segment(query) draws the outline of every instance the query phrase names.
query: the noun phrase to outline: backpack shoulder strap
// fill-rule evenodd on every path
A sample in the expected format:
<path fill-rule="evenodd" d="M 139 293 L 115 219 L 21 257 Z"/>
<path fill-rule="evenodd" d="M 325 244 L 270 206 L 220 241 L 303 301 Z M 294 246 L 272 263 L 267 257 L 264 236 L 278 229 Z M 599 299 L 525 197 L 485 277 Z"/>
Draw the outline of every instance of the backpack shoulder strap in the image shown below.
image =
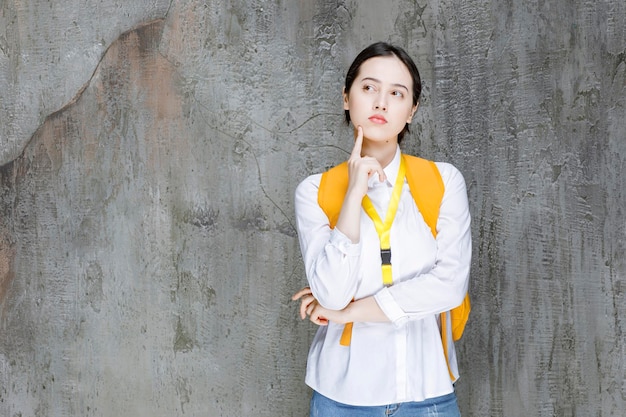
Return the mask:
<path fill-rule="evenodd" d="M 410 155 L 402 154 L 407 168 L 406 175 L 411 194 L 426 223 L 430 228 L 433 236 L 437 236 L 436 226 L 440 208 L 444 193 L 444 186 L 442 178 L 436 164 L 432 161 Z"/>
<path fill-rule="evenodd" d="M 407 168 L 407 182 L 417 206 L 435 238 L 437 234 L 436 227 L 444 191 L 444 186 L 442 178 L 436 164 L 432 161 L 408 155 L 404 155 Z M 461 339 L 471 308 L 468 292 L 461 305 L 448 312 L 440 313 L 442 343 L 450 377 L 453 382 L 457 379 L 450 366 L 451 344 L 449 340 L 450 335 L 453 341 Z"/>
<path fill-rule="evenodd" d="M 321 179 L 318 192 L 318 203 L 329 219 L 330 228 L 334 228 L 339 216 L 345 195 L 347 191 L 349 179 L 347 161 L 338 165 L 323 173 Z"/>

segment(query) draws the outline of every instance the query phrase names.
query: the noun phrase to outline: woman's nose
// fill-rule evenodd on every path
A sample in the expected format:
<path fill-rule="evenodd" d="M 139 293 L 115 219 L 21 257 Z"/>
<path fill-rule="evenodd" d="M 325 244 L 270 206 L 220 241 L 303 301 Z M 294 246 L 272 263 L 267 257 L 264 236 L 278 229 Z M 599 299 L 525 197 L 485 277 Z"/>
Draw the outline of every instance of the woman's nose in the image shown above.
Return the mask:
<path fill-rule="evenodd" d="M 376 110 L 387 111 L 387 103 L 383 96 L 378 96 L 374 104 L 374 109 Z"/>

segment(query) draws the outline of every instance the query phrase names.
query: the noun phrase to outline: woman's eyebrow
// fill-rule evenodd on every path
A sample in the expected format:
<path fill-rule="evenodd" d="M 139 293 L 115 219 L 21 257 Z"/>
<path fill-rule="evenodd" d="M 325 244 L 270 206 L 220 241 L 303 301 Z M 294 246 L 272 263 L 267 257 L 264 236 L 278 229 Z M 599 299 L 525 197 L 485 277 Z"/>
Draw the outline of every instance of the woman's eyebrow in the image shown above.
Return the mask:
<path fill-rule="evenodd" d="M 381 84 L 382 82 L 379 80 L 375 78 L 371 77 L 365 77 L 360 81 L 370 81 Z M 410 91 L 409 90 L 405 85 L 398 83 L 393 83 L 392 86 L 402 88 L 406 90 L 406 91 Z"/>

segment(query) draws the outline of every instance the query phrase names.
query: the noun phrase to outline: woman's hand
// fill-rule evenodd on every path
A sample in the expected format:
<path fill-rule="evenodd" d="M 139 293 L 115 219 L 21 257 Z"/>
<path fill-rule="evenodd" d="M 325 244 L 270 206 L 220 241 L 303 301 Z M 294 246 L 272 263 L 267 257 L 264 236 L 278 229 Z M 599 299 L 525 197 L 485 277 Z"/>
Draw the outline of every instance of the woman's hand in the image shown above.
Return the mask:
<path fill-rule="evenodd" d="M 358 125 L 355 143 L 352 152 L 348 160 L 349 183 L 339 216 L 335 227 L 339 230 L 354 243 L 358 243 L 360 239 L 360 226 L 361 206 L 363 198 L 367 193 L 368 189 L 368 181 L 370 176 L 378 174 L 380 180 L 384 181 L 386 178 L 383 168 L 376 158 L 369 156 L 361 156 L 363 141 L 363 129 Z"/>
<path fill-rule="evenodd" d="M 295 301 L 299 300 L 301 301 L 300 310 L 300 315 L 301 319 L 305 319 L 307 314 L 307 310 L 311 303 L 316 302 L 316 300 L 313 296 L 310 287 L 304 287 L 292 296 L 291 300 Z"/>
<path fill-rule="evenodd" d="M 305 287 L 292 296 L 292 300 L 301 302 L 300 309 L 300 316 L 302 320 L 309 316 L 309 320 L 315 324 L 325 326 L 330 321 L 341 324 L 347 322 L 345 310 L 330 310 L 321 306 L 312 294 L 310 287 Z"/>
<path fill-rule="evenodd" d="M 361 126 L 358 126 L 354 146 L 348 161 L 349 182 L 347 194 L 354 193 L 357 197 L 359 202 L 367 194 L 368 188 L 368 181 L 371 176 L 377 174 L 381 182 L 385 180 L 386 176 L 382 166 L 375 157 L 367 156 L 361 156 L 363 141 L 363 130 Z"/>

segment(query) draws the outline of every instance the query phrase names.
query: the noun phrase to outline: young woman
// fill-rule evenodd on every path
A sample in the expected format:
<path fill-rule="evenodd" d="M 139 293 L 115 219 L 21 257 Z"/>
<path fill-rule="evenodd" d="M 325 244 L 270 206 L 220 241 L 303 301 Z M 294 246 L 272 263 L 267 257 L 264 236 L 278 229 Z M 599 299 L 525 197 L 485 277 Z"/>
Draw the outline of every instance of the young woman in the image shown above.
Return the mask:
<path fill-rule="evenodd" d="M 311 402 L 311 417 L 380 416 L 460 416 L 453 385 L 458 373 L 452 340 L 443 347 L 440 315 L 461 304 L 467 292 L 471 253 L 470 218 L 464 179 L 458 170 L 450 164 L 436 163 L 444 188 L 434 231 L 426 222 L 416 203 L 404 174 L 408 168 L 398 147 L 418 107 L 421 83 L 416 65 L 403 49 L 384 43 L 376 43 L 366 48 L 358 55 L 348 71 L 343 92 L 343 104 L 347 122 L 353 124 L 355 140 L 353 149 L 347 163 L 347 177 L 336 220 L 330 220 L 328 209 L 321 207 L 319 195 L 323 174 L 312 175 L 299 184 L 296 191 L 295 206 L 299 238 L 309 285 L 294 295 L 292 299 L 301 301 L 300 314 L 319 326 L 308 356 L 306 383 L 314 390 Z M 382 250 L 386 223 L 390 250 Z M 373 217 L 379 216 L 378 230 Z"/>

